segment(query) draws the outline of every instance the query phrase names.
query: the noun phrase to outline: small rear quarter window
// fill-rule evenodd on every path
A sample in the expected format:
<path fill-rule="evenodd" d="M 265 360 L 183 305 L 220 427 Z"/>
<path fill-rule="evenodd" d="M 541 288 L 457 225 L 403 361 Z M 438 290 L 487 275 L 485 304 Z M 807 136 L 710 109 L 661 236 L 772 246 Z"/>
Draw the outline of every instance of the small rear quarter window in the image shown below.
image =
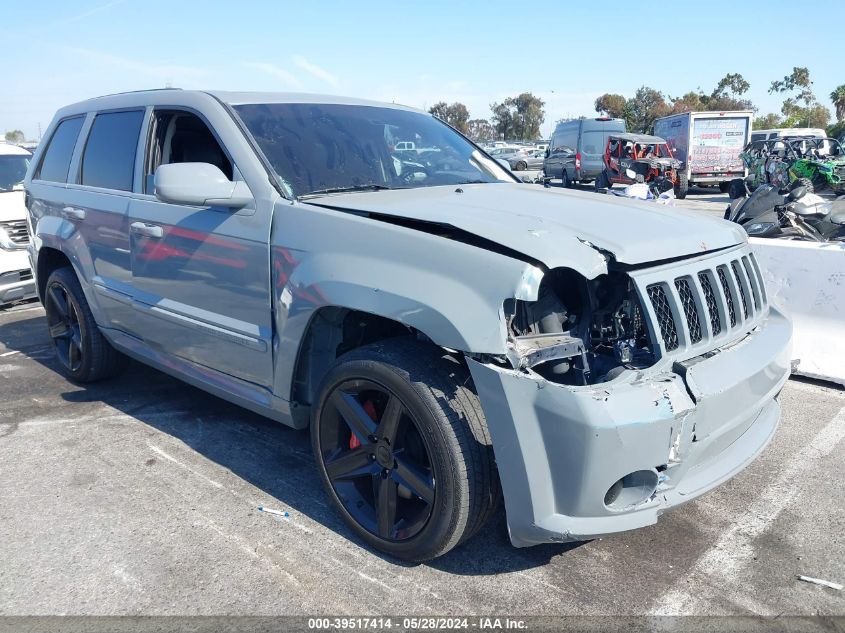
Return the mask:
<path fill-rule="evenodd" d="M 68 172 L 75 145 L 85 117 L 80 116 L 61 121 L 52 136 L 34 178 L 47 181 L 63 183 L 67 182 Z"/>

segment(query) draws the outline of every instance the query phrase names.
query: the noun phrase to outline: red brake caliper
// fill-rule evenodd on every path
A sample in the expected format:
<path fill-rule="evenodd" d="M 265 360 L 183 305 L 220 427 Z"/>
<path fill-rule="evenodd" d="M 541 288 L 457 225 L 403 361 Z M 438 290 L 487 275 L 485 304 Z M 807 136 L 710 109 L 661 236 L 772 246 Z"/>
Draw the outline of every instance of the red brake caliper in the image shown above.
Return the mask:
<path fill-rule="evenodd" d="M 374 405 L 372 400 L 367 400 L 362 406 L 365 411 L 370 417 L 374 422 L 377 421 L 377 413 Z M 357 448 L 361 446 L 361 442 L 353 432 L 350 437 L 349 442 L 349 446 L 350 450 Z"/>

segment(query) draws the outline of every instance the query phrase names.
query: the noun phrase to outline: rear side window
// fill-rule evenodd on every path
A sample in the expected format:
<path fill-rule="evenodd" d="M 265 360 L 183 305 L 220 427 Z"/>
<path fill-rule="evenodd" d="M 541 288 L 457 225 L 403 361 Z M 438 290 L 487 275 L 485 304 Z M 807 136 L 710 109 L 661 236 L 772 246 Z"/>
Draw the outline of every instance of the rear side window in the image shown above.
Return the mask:
<path fill-rule="evenodd" d="M 49 181 L 63 183 L 67 181 L 69 167 L 78 135 L 84 121 L 84 117 L 76 117 L 71 119 L 66 119 L 59 124 L 49 142 L 47 149 L 34 178 Z"/>
<path fill-rule="evenodd" d="M 144 111 L 138 111 L 118 112 L 98 114 L 94 120 L 82 158 L 80 184 L 116 190 L 131 191 L 132 188 L 136 151 Z"/>
<path fill-rule="evenodd" d="M 598 155 L 603 154 L 609 132 L 601 131 L 585 131 L 582 136 L 582 153 L 589 155 Z"/>

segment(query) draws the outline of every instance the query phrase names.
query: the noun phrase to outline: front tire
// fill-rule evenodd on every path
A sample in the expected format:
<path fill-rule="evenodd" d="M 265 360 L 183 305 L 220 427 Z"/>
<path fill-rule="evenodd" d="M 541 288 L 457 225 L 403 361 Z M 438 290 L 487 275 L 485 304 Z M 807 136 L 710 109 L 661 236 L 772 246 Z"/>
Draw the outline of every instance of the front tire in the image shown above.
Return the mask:
<path fill-rule="evenodd" d="M 410 339 L 400 338 L 361 347 L 340 357 L 324 378 L 312 415 L 311 430 L 312 444 L 321 478 L 331 501 L 354 532 L 372 546 L 400 560 L 425 561 L 444 554 L 475 533 L 497 507 L 501 494 L 485 419 L 466 367 L 439 348 Z"/>
<path fill-rule="evenodd" d="M 515 171 L 523 171 L 527 170 L 527 163 L 521 161 L 517 163 L 515 167 Z"/>
<path fill-rule="evenodd" d="M 112 347 L 99 330 L 76 275 L 70 266 L 56 269 L 49 277 L 45 289 L 44 304 L 49 331 L 62 369 L 68 378 L 81 383 L 95 382 L 118 374 L 124 367 L 127 358 Z"/>

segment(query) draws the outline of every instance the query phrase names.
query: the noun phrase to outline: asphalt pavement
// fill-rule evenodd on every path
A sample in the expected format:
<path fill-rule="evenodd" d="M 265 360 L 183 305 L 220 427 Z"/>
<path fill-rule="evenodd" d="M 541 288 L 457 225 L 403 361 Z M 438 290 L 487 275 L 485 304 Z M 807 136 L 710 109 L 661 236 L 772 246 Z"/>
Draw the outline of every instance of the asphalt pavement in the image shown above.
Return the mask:
<path fill-rule="evenodd" d="M 366 548 L 339 520 L 320 487 L 307 435 L 254 415 L 135 362 L 116 380 L 89 386 L 74 385 L 60 376 L 52 351 L 41 306 L 30 302 L 0 312 L 0 615 L 61 614 L 91 615 L 464 614 L 601 615 L 692 614 L 828 615 L 845 613 L 845 592 L 799 581 L 798 574 L 845 583 L 845 507 L 840 486 L 845 477 L 845 390 L 824 383 L 792 379 L 782 393 L 783 421 L 770 447 L 748 469 L 712 493 L 665 515 L 652 527 L 584 543 L 517 549 L 509 544 L 503 510 L 469 543 L 430 564 L 402 565 Z M 727 196 L 702 191 L 677 204 L 721 215 Z M 286 518 L 258 511 L 259 505 L 290 513 Z"/>

